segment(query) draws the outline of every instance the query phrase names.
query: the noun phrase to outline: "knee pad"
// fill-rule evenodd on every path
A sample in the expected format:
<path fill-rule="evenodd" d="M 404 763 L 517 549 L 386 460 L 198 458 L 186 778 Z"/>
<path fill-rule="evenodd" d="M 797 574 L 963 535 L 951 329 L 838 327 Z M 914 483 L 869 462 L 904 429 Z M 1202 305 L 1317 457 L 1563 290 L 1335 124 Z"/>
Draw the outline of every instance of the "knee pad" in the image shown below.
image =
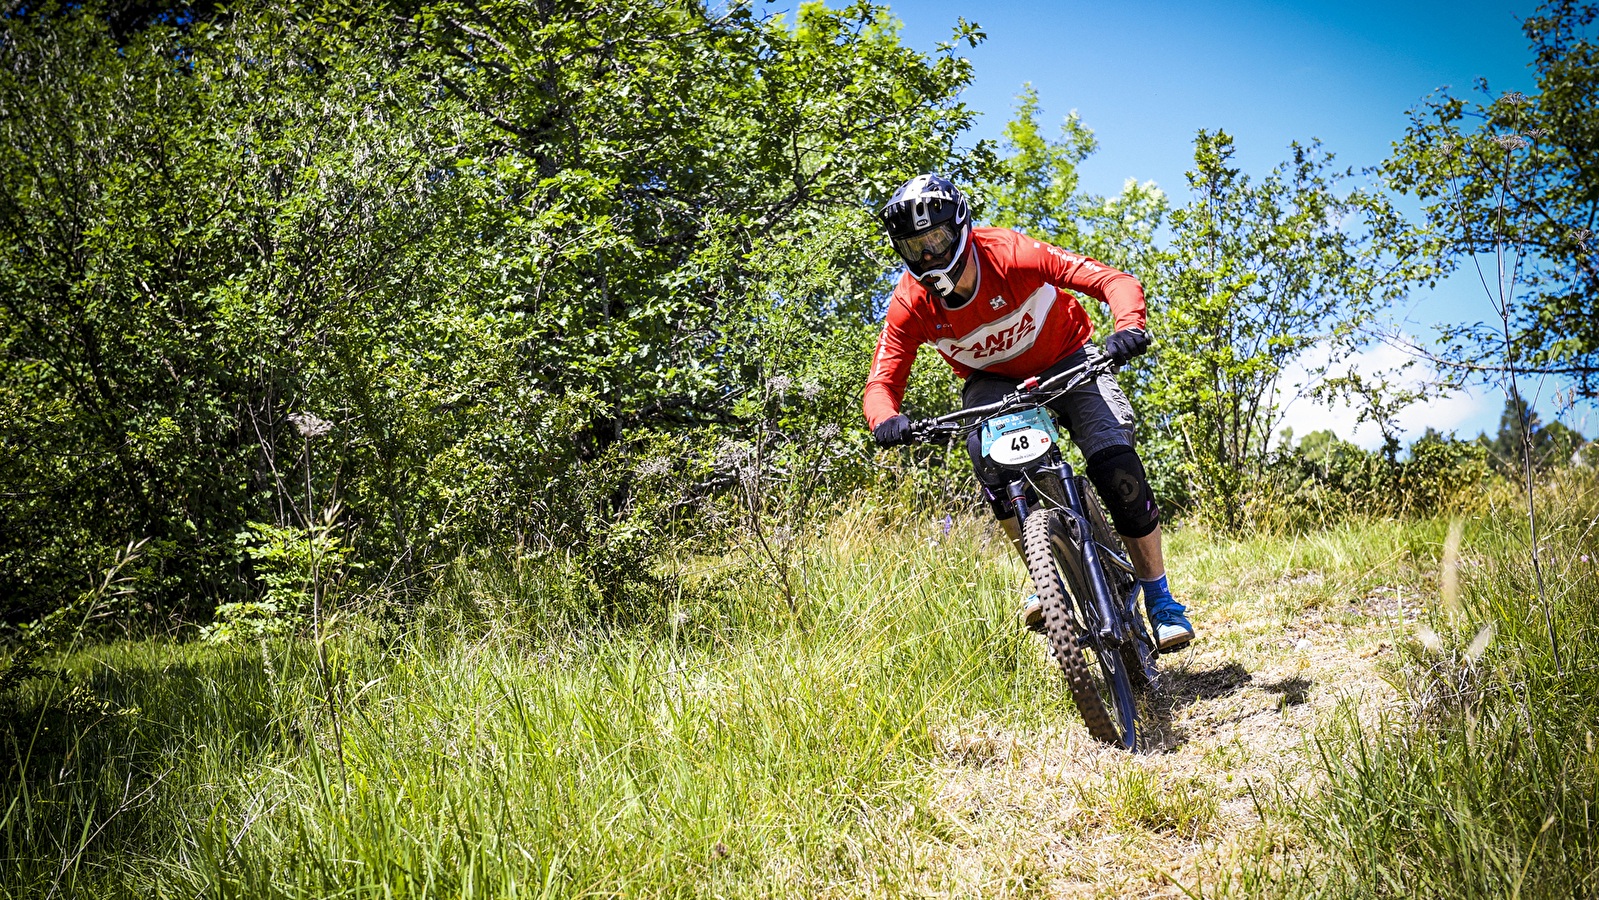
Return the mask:
<path fill-rule="evenodd" d="M 1097 452 L 1087 461 L 1086 474 L 1103 500 L 1116 531 L 1125 537 L 1138 538 L 1149 534 L 1159 525 L 1159 510 L 1140 458 L 1131 446 L 1117 445 Z"/>
<path fill-rule="evenodd" d="M 967 447 L 980 488 L 981 495 L 987 502 L 996 520 L 1007 518 L 1013 514 L 1009 507 L 1006 486 L 1009 480 L 1004 472 L 983 457 L 981 451 L 981 433 L 979 429 L 968 436 Z"/>

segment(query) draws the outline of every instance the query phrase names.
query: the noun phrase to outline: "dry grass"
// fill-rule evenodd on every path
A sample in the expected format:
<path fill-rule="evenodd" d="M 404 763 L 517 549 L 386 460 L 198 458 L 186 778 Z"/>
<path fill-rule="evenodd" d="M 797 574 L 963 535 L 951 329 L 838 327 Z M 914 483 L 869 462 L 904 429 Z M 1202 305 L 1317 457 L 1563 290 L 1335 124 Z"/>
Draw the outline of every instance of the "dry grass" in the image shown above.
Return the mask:
<path fill-rule="evenodd" d="M 1304 789 L 1318 772 L 1305 744 L 1326 713 L 1354 699 L 1370 714 L 1399 702 L 1391 679 L 1393 648 L 1414 630 L 1414 611 L 1397 599 L 1421 596 L 1425 581 L 1407 550 L 1410 529 L 1389 523 L 1378 523 L 1298 541 L 1217 542 L 1201 532 L 1180 532 L 1169 542 L 1173 585 L 1189 605 L 1203 637 L 1184 652 L 1162 659 L 1166 691 L 1148 709 L 1161 745 L 1152 753 L 1132 756 L 1096 744 L 1077 720 L 1022 731 L 986 715 L 948 723 L 936 731 L 939 785 L 934 808 L 957 837 L 946 855 L 964 893 L 983 896 L 1142 897 L 1178 896 L 1231 880 L 1239 853 L 1255 854 L 1263 842 L 1283 849 L 1296 840 L 1279 825 L 1262 823 L 1258 805 L 1284 783 Z M 1050 665 L 1040 647 L 1039 665 Z"/>

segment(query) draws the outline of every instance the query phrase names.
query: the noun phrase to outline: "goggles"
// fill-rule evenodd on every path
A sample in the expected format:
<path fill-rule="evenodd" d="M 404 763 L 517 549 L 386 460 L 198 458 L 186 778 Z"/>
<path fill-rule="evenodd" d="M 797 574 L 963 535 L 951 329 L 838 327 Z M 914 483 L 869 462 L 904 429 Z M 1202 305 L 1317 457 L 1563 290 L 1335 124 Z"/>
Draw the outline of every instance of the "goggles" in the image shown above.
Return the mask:
<path fill-rule="evenodd" d="M 913 273 L 919 275 L 948 265 L 951 252 L 958 240 L 959 235 L 952 223 L 947 222 L 906 238 L 897 239 L 893 242 L 896 250 L 906 262 Z"/>

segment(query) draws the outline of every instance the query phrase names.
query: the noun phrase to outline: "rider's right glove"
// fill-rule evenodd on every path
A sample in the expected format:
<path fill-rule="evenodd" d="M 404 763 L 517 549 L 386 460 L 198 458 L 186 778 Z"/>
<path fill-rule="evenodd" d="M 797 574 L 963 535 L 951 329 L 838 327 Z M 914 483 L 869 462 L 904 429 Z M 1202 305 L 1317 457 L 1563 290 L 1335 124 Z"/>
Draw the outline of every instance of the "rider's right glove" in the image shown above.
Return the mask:
<path fill-rule="evenodd" d="M 1149 332 L 1142 328 L 1129 328 L 1113 332 L 1106 340 L 1106 351 L 1108 356 L 1119 365 L 1124 364 L 1131 359 L 1146 352 L 1152 341 Z"/>
<path fill-rule="evenodd" d="M 873 430 L 873 438 L 879 446 L 886 447 L 909 443 L 911 429 L 909 419 L 903 415 L 896 415 L 878 424 Z"/>

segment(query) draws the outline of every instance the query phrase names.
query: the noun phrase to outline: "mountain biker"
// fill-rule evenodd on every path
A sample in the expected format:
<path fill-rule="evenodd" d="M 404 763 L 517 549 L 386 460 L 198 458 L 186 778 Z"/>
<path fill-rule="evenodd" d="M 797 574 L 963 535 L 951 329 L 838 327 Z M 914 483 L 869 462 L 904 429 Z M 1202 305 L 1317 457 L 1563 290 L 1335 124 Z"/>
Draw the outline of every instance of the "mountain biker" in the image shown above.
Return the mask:
<path fill-rule="evenodd" d="M 893 293 L 864 393 L 863 412 L 880 447 L 909 442 L 910 421 L 899 412 L 914 358 L 921 343 L 933 346 L 965 382 L 962 393 L 963 409 L 997 402 L 1028 377 L 1043 379 L 1106 355 L 1121 363 L 1141 354 L 1150 346 L 1142 284 L 1133 276 L 1008 229 L 973 226 L 967 199 L 950 180 L 926 173 L 901 184 L 878 215 L 906 268 Z M 1163 651 L 1178 648 L 1196 637 L 1183 605 L 1172 596 L 1165 573 L 1158 507 L 1134 444 L 1133 409 L 1113 376 L 1104 375 L 1049 403 L 1086 459 L 1086 469 L 1130 555 Z M 992 512 L 1021 554 L 1021 524 L 1006 505 L 1005 474 L 981 455 L 980 434 L 973 432 L 967 447 Z M 1116 324 L 1102 351 L 1088 341 L 1094 326 L 1071 290 L 1109 304 Z M 1035 594 L 1021 611 L 1028 628 L 1042 630 L 1042 611 Z"/>

